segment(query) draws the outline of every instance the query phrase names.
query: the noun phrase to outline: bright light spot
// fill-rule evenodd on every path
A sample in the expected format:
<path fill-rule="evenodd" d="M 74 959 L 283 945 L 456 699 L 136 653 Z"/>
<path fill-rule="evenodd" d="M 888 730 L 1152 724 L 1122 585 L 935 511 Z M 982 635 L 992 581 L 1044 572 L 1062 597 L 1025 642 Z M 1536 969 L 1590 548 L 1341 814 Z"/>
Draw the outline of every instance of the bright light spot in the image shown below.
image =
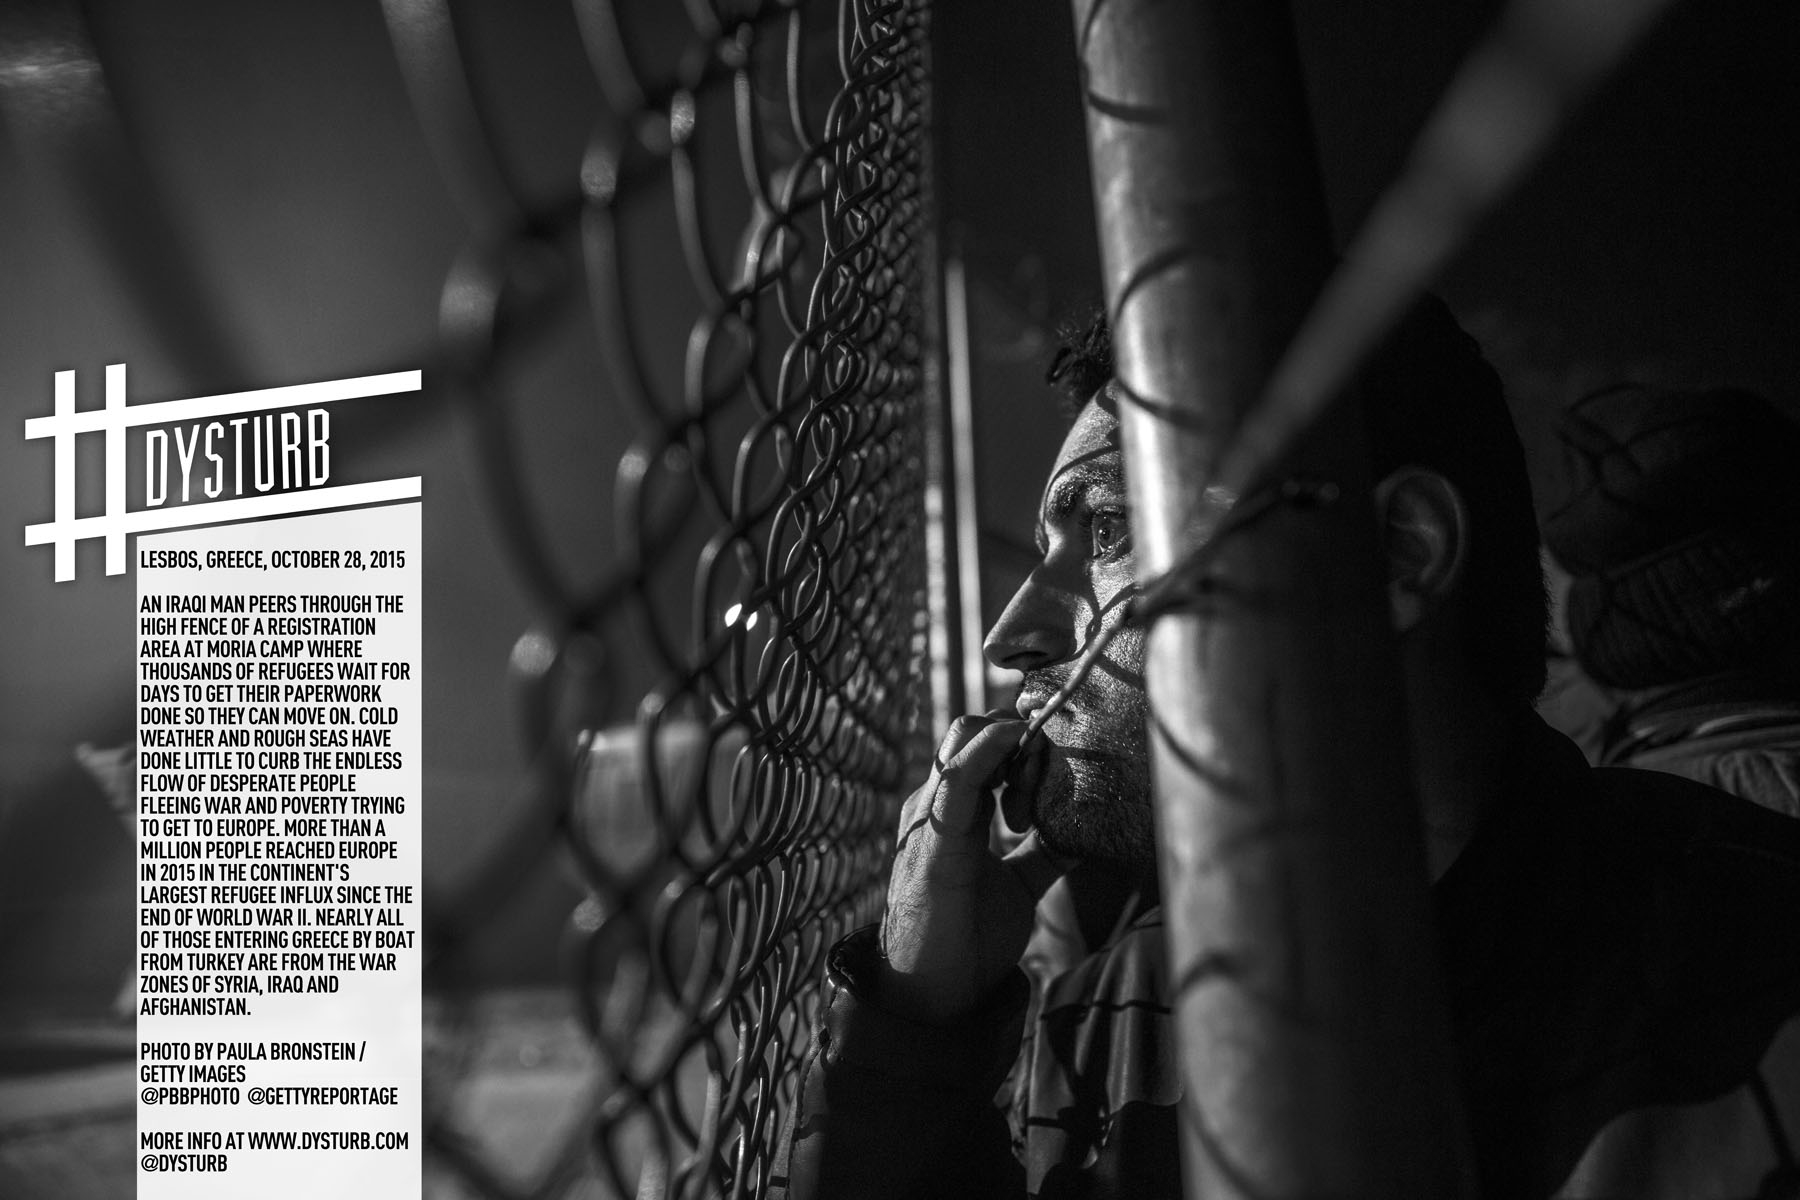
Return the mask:
<path fill-rule="evenodd" d="M 758 613 L 751 612 L 745 622 L 745 629 L 749 630 L 754 628 L 758 619 Z"/>
<path fill-rule="evenodd" d="M 554 665 L 558 654 L 558 645 L 552 637 L 540 630 L 528 630 L 515 643 L 511 656 L 511 664 L 514 671 L 524 677 L 534 679 L 543 675 Z"/>
<path fill-rule="evenodd" d="M 735 625 L 742 613 L 742 604 L 733 603 L 725 612 L 724 617 L 724 624 L 728 627 Z"/>
<path fill-rule="evenodd" d="M 592 933 L 598 930 L 604 922 L 606 914 L 605 908 L 596 899 L 589 897 L 582 901 L 571 916 L 571 921 L 580 932 Z"/>

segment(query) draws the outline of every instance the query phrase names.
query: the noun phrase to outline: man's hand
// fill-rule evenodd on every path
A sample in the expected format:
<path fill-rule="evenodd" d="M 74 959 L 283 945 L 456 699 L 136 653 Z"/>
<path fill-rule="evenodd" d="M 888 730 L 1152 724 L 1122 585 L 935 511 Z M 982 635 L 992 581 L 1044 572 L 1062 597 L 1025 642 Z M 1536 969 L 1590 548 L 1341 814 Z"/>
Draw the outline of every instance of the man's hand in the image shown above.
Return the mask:
<path fill-rule="evenodd" d="M 989 831 L 994 789 L 1009 772 L 1019 783 L 1034 777 L 1045 746 L 1038 740 L 1020 764 L 1010 762 L 1026 727 L 1024 721 L 994 716 L 965 716 L 954 723 L 942 743 L 930 779 L 904 804 L 882 935 L 890 970 L 883 983 L 883 997 L 898 1014 L 943 1024 L 968 1014 L 1018 964 L 1031 932 L 1036 902 L 1064 871 L 1032 834 L 1002 860 L 989 850 Z"/>

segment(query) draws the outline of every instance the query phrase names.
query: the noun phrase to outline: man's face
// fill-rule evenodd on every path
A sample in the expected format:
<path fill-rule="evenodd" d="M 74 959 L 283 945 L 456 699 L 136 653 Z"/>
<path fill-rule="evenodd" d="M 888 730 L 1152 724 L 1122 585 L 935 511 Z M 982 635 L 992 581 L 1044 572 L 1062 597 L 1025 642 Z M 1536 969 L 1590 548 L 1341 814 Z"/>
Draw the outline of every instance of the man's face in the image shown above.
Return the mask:
<path fill-rule="evenodd" d="M 1040 502 L 1036 541 L 1042 558 L 989 634 L 984 649 L 992 663 L 1024 672 L 1017 711 L 1027 718 L 1054 696 L 1070 678 L 1084 648 L 1099 629 L 1120 624 L 1133 581 L 1133 557 L 1117 420 L 1090 400 L 1067 435 Z M 1144 876 L 1155 870 L 1141 630 L 1121 628 L 1071 699 L 1043 727 L 1050 751 L 1032 787 L 1038 837 L 1051 851 Z"/>

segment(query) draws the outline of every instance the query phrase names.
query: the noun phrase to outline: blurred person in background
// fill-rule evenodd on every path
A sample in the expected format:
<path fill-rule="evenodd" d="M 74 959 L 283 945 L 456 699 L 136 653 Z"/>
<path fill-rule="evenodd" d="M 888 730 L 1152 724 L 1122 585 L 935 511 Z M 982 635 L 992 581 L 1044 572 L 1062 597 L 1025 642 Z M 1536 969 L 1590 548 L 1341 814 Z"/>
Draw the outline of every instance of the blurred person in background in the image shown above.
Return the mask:
<path fill-rule="evenodd" d="M 1585 674 L 1608 690 L 1617 707 L 1600 732 L 1597 762 L 1670 772 L 1721 788 L 1788 815 L 1800 817 L 1800 426 L 1760 396 L 1737 389 L 1675 390 L 1626 384 L 1591 393 L 1564 412 L 1557 429 L 1565 457 L 1564 493 L 1543 521 L 1545 544 L 1569 575 L 1564 622 L 1571 652 Z"/>

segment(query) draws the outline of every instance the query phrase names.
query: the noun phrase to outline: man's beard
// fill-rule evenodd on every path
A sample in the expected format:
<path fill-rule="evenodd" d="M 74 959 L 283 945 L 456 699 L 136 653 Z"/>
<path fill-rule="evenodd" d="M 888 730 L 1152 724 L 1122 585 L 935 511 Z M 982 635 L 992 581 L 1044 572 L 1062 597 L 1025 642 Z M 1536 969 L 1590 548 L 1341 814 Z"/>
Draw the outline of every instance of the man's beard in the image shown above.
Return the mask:
<path fill-rule="evenodd" d="M 1143 691 L 1118 682 L 1088 678 L 1071 704 L 1044 729 L 1051 744 L 1034 799 L 1035 828 L 1041 842 L 1054 853 L 1143 878 L 1155 871 L 1154 827 L 1148 759 L 1147 706 Z M 1062 682 L 1054 668 L 1028 675 L 1025 686 L 1054 691 Z"/>

